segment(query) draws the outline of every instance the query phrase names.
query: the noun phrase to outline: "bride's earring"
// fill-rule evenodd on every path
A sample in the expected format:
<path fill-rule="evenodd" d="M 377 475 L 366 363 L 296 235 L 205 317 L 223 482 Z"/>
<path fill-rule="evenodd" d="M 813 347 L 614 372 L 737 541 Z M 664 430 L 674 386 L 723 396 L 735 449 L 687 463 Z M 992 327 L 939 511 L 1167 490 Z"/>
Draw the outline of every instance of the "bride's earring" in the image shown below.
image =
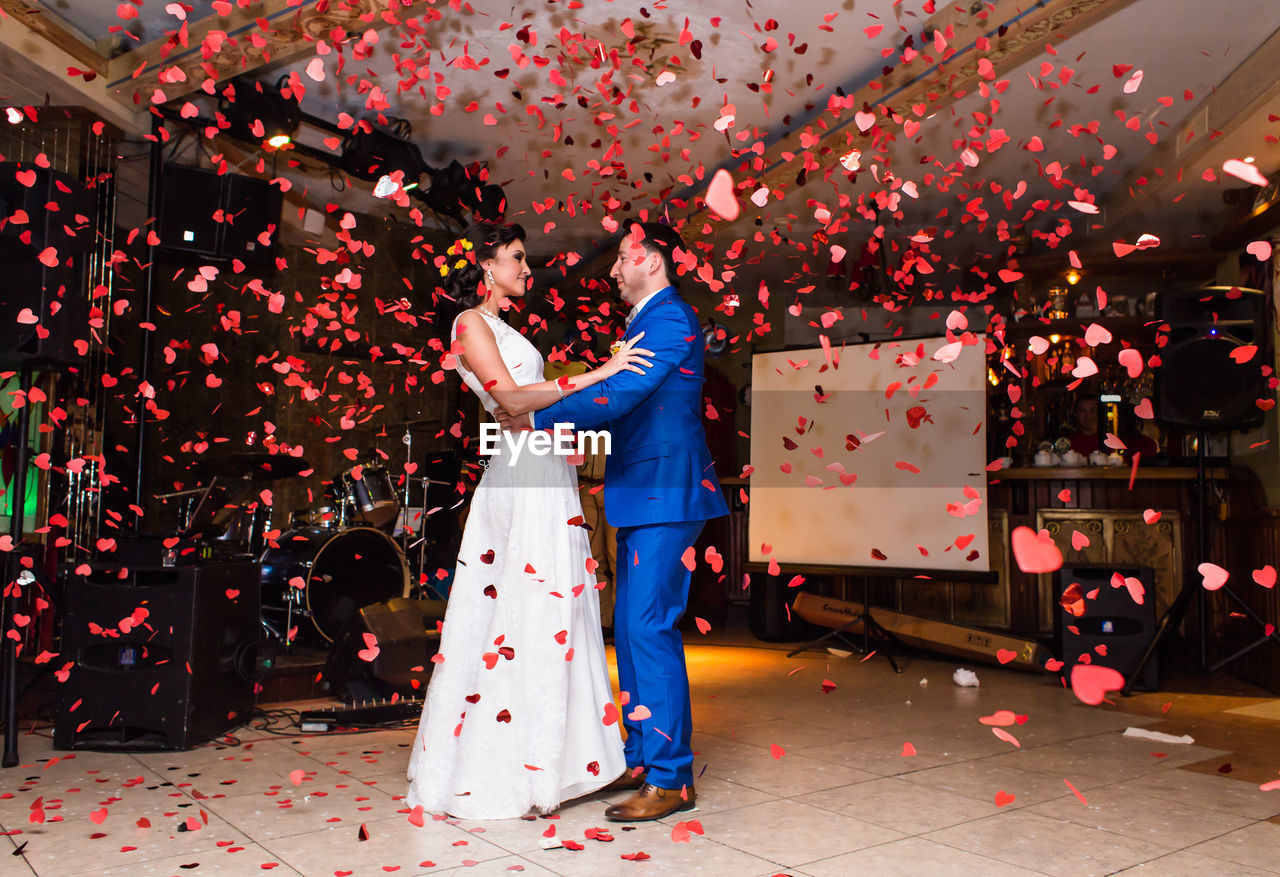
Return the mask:
<path fill-rule="evenodd" d="M 492 272 L 492 268 L 486 270 L 486 286 L 493 289 L 494 283 L 494 278 Z"/>

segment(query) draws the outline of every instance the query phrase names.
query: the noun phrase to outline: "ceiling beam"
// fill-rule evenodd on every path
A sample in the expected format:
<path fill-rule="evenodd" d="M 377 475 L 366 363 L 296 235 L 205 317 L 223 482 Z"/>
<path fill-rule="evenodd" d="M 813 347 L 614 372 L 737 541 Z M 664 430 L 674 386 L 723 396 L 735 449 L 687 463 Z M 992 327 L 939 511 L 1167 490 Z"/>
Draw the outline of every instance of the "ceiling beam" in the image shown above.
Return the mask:
<path fill-rule="evenodd" d="M 82 105 L 99 114 L 103 119 L 136 139 L 150 132 L 150 122 L 147 116 L 127 110 L 109 96 L 103 76 L 90 69 L 85 76 L 67 75 L 68 68 L 85 69 L 87 65 L 82 55 L 73 55 L 35 28 L 10 26 L 6 23 L 0 24 L 0 56 L 7 79 L 15 84 L 9 94 L 10 98 L 29 103 L 38 108 L 46 102 L 56 105 Z M 0 0 L 7 5 L 12 0 Z"/>
<path fill-rule="evenodd" d="M 1145 207 L 1154 207 L 1154 199 L 1206 158 L 1218 146 L 1222 139 L 1250 121 L 1254 121 L 1266 105 L 1280 97 L 1280 80 L 1275 73 L 1280 67 L 1280 31 L 1276 31 L 1190 112 L 1177 129 L 1164 136 L 1138 166 L 1116 185 L 1103 205 L 1108 226 L 1114 226 Z"/>
<path fill-rule="evenodd" d="M 1041 54 L 1048 43 L 1064 41 L 1137 0 L 952 0 L 920 26 L 917 33 L 943 33 L 947 46 L 940 57 L 932 41 L 917 45 L 917 58 L 869 81 L 843 85 L 844 100 L 860 111 L 865 106 L 890 108 L 907 118 L 912 106 L 924 103 L 933 114 L 975 89 L 983 79 L 978 67 L 982 58 L 990 61 L 997 78 Z M 790 131 L 766 148 L 760 163 L 765 168 L 751 178 L 754 185 L 784 192 L 796 184 L 799 154 L 846 153 L 845 136 L 855 122 L 853 112 L 846 112 L 840 124 L 816 124 L 827 115 L 825 98 L 809 120 L 793 126 Z M 689 200 L 692 208 L 686 215 L 685 228 L 697 228 L 695 235 L 713 218 L 700 192 L 674 195 Z M 570 276 L 571 280 L 602 273 L 614 256 L 611 247 L 586 258 Z M 749 153 L 721 165 L 733 173 Z M 986 39 L 987 49 L 978 49 L 979 41 Z M 744 209 L 743 219 L 755 217 Z"/>
<path fill-rule="evenodd" d="M 139 47 L 112 59 L 107 83 L 118 101 L 142 108 L 157 103 L 168 103 L 196 91 L 211 76 L 220 82 L 250 72 L 265 65 L 284 63 L 315 52 L 318 40 L 332 41 L 334 32 L 358 33 L 390 26 L 414 14 L 421 1 L 391 13 L 389 0 L 346 0 L 326 4 L 322 13 L 314 3 L 301 8 L 295 0 L 262 0 L 245 8 L 237 6 L 229 15 L 208 17 Z M 169 75 L 177 68 L 186 78 L 162 83 L 161 74 Z"/>
<path fill-rule="evenodd" d="M 925 22 L 920 30 L 928 34 L 953 30 L 940 56 L 932 41 L 915 47 L 920 54 L 910 63 L 898 65 L 886 75 L 845 91 L 857 111 L 866 106 L 892 110 L 905 118 L 911 118 L 913 106 L 925 105 L 929 114 L 938 112 L 977 88 L 984 78 L 978 69 L 983 58 L 990 62 L 997 78 L 1040 55 L 1050 42 L 1066 40 L 1137 0 L 1040 0 L 1030 4 L 1025 0 L 989 0 L 980 4 L 986 15 L 971 14 L 952 2 Z M 850 129 L 857 131 L 852 111 L 836 125 L 801 124 L 764 152 L 765 170 L 753 178 L 755 185 L 781 191 L 793 187 L 797 173 L 793 157 L 806 152 L 816 156 L 827 150 L 839 155 L 846 153 L 845 136 Z M 712 215 L 700 196 L 688 222 L 694 224 L 706 221 Z M 978 49 L 980 39 L 988 41 L 986 50 Z M 815 120 L 827 114 L 820 111 Z"/>
<path fill-rule="evenodd" d="M 44 9 L 25 0 L 0 0 L 0 11 L 6 14 L 13 20 L 21 24 L 76 61 L 74 66 L 103 76 L 107 74 L 109 61 L 92 46 L 61 25 L 57 18 L 48 14 Z"/>

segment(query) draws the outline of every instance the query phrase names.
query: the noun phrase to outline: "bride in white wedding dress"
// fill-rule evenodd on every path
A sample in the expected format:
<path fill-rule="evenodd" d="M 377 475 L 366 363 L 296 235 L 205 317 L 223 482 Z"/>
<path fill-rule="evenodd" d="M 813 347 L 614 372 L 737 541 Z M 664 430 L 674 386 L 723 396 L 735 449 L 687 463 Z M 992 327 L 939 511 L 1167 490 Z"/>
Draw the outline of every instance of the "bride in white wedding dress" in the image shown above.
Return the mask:
<path fill-rule="evenodd" d="M 516 459 L 501 440 L 476 489 L 465 526 L 442 635 L 408 769 L 410 806 L 470 819 L 500 819 L 553 811 L 563 802 L 606 786 L 626 769 L 610 686 L 588 536 L 583 526 L 575 472 L 566 456 L 532 454 L 527 445 Z M 648 352 L 626 345 L 605 364 L 565 385 L 543 379 L 543 359 L 531 342 L 499 317 L 511 299 L 524 295 L 530 274 L 520 225 L 473 224 L 445 257 L 446 287 L 464 308 L 453 323 L 451 351 L 459 374 L 490 415 L 499 407 L 514 413 L 542 408 L 569 392 L 579 391 L 624 368 L 642 372 Z"/>

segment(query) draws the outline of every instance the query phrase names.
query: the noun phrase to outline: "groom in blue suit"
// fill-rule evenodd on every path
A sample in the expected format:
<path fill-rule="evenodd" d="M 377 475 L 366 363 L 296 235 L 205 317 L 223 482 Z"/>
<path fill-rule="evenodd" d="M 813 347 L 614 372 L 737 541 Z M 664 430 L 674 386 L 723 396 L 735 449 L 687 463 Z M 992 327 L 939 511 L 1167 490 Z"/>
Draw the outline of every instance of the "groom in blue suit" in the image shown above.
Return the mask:
<path fill-rule="evenodd" d="M 707 447 L 702 421 L 704 342 L 697 315 L 676 291 L 677 250 L 688 251 L 678 233 L 662 223 L 632 223 L 610 273 L 628 307 L 626 338 L 644 333 L 641 346 L 652 352 L 652 366 L 641 375 L 625 370 L 529 416 L 499 418 L 504 429 L 550 429 L 561 422 L 577 430 L 609 428 L 612 444 L 604 481 L 605 512 L 609 523 L 617 528 L 617 601 L 615 611 L 615 642 L 620 688 L 631 697 L 624 709 L 626 773 L 609 788 L 635 789 L 632 797 L 605 810 L 614 821 L 648 821 L 694 806 L 690 700 L 682 637 L 677 626 L 686 608 L 691 574 L 681 558 L 696 541 L 707 520 L 729 513 Z M 630 718 L 637 706 L 648 708 L 649 716 Z"/>

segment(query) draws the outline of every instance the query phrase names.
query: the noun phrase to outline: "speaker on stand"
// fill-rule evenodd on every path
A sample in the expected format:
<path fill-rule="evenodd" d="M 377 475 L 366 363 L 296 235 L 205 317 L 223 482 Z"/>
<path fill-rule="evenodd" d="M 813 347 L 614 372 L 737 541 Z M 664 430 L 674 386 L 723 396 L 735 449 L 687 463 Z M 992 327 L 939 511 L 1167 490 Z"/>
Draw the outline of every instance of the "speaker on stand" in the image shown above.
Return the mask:
<path fill-rule="evenodd" d="M 1166 637 L 1179 626 L 1194 595 L 1197 605 L 1198 668 L 1212 673 L 1270 640 L 1280 641 L 1280 635 L 1226 584 L 1218 590 L 1265 631 L 1256 641 L 1209 667 L 1206 622 L 1206 592 L 1197 578 L 1199 563 L 1209 560 L 1207 467 L 1206 462 L 1209 432 L 1249 429 L 1263 423 L 1264 411 L 1258 403 L 1271 395 L 1263 368 L 1269 361 L 1269 298 L 1263 291 L 1222 286 L 1164 291 L 1156 297 L 1156 315 L 1168 326 L 1168 342 L 1161 352 L 1153 388 L 1155 419 L 1165 425 L 1197 431 L 1195 509 L 1197 553 L 1193 563 L 1183 563 L 1184 581 L 1173 603 L 1160 620 L 1155 635 L 1121 691 L 1126 697 Z"/>
<path fill-rule="evenodd" d="M 0 162 L 0 217 L 7 220 L 0 228 L 0 265 L 5 266 L 0 296 L 0 366 L 26 368 L 79 365 L 86 355 L 89 326 L 89 304 L 85 286 L 85 255 L 95 244 L 96 194 L 75 177 L 52 169 L 12 162 Z M 26 216 L 25 222 L 16 222 L 14 217 Z"/>
<path fill-rule="evenodd" d="M 1267 394 L 1266 378 L 1261 367 L 1268 359 L 1260 353 L 1245 357 L 1241 350 L 1253 346 L 1267 348 L 1267 297 L 1262 291 L 1225 287 L 1163 291 L 1157 296 L 1156 315 L 1169 326 L 1168 343 L 1160 352 L 1160 365 L 1154 372 L 1154 408 L 1156 419 L 1164 424 L 1203 431 L 1248 429 L 1262 423 L 1264 412 L 1256 403 Z"/>
<path fill-rule="evenodd" d="M 274 261 L 283 199 L 280 189 L 261 179 L 237 174 L 220 174 L 211 170 L 176 164 L 166 164 L 161 175 L 157 229 L 161 244 L 164 249 L 217 259 L 238 259 L 246 263 L 269 265 Z"/>

